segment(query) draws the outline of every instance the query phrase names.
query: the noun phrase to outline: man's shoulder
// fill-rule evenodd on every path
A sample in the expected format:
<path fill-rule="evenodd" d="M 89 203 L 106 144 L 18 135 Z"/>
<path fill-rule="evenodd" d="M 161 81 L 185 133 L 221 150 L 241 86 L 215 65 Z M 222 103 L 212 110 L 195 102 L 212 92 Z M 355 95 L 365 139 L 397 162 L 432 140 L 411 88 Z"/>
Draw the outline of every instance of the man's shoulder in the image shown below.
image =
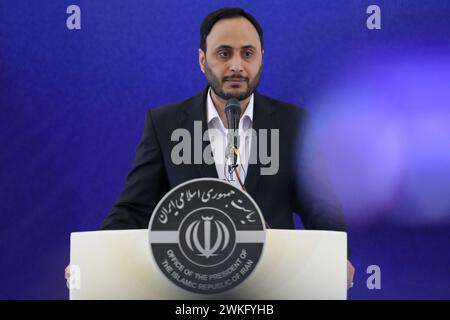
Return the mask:
<path fill-rule="evenodd" d="M 193 96 L 184 100 L 164 105 L 156 107 L 150 108 L 147 113 L 151 113 L 152 117 L 155 118 L 170 118 L 179 113 L 184 111 L 192 105 L 196 97 L 197 96 Z"/>
<path fill-rule="evenodd" d="M 297 117 L 301 118 L 306 117 L 308 113 L 306 109 L 300 106 L 280 100 L 258 93 L 256 99 L 258 100 L 271 111 L 276 113 L 282 116 L 289 117 Z"/>

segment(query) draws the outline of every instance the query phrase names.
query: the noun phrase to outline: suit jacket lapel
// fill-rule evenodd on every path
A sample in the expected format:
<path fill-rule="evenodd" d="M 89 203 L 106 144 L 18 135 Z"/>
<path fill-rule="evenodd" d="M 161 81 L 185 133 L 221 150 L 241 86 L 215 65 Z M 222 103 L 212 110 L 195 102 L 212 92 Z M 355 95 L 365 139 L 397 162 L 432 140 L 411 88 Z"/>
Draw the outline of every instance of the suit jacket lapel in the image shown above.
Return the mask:
<path fill-rule="evenodd" d="M 267 129 L 278 128 L 278 119 L 274 115 L 275 110 L 268 100 L 257 92 L 255 92 L 254 101 L 253 128 L 256 132 L 257 138 L 256 140 L 252 139 L 251 144 L 251 153 L 250 158 L 257 159 L 256 163 L 254 164 L 249 163 L 247 176 L 244 184 L 247 192 L 252 196 L 256 193 L 256 189 L 258 185 L 258 181 L 260 176 L 261 164 L 257 153 L 259 149 L 258 142 L 259 144 L 259 133 L 260 129 Z M 270 144 L 270 140 L 268 137 L 268 141 Z"/>
<path fill-rule="evenodd" d="M 208 91 L 208 86 L 203 91 L 186 103 L 183 110 L 184 115 L 180 123 L 180 126 L 188 129 L 191 135 L 192 151 L 192 161 L 196 155 L 201 158 L 201 164 L 193 164 L 193 165 L 200 175 L 202 177 L 211 177 L 218 178 L 217 171 L 214 163 L 212 164 L 206 164 L 203 159 L 203 152 L 210 143 L 208 136 L 208 141 L 203 141 L 203 136 L 206 130 L 208 129 L 206 117 L 206 95 Z M 195 135 L 194 126 L 195 121 L 201 121 L 201 137 Z M 200 143 L 201 139 L 201 150 L 196 150 L 194 145 Z"/>

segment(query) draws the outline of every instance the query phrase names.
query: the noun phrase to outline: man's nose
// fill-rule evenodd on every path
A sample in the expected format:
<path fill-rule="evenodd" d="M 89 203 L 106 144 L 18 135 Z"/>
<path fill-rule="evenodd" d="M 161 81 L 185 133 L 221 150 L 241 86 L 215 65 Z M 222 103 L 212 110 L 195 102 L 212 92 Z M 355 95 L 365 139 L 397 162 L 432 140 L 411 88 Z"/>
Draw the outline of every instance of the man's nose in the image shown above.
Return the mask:
<path fill-rule="evenodd" d="M 236 55 L 231 59 L 230 64 L 230 71 L 234 72 L 239 73 L 243 72 L 243 68 L 242 59 L 239 55 Z"/>

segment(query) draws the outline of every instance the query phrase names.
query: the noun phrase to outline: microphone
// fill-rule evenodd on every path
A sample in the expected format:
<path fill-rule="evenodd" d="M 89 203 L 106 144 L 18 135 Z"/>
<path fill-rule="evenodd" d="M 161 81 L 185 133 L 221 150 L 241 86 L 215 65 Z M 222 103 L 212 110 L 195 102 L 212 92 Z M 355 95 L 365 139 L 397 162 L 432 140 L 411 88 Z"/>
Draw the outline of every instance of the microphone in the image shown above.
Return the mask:
<path fill-rule="evenodd" d="M 226 150 L 226 160 L 231 161 L 232 159 L 232 164 L 228 166 L 229 172 L 232 178 L 232 172 L 237 166 L 237 152 L 239 145 L 239 122 L 241 113 L 241 109 L 240 105 L 239 100 L 235 98 L 232 98 L 226 101 L 225 108 L 225 113 L 227 120 L 228 132 L 227 136 L 228 138 L 228 142 Z"/>

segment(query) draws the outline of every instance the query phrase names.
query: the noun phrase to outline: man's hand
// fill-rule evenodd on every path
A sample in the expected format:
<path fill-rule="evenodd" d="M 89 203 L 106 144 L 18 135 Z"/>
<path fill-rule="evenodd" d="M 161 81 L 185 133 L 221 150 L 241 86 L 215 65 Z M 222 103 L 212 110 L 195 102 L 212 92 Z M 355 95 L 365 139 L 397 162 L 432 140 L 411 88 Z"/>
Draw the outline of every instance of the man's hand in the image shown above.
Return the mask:
<path fill-rule="evenodd" d="M 349 289 L 353 287 L 353 281 L 354 277 L 355 269 L 351 262 L 348 259 L 347 262 L 347 288 Z"/>
<path fill-rule="evenodd" d="M 65 269 L 65 278 L 67 281 L 70 277 L 70 265 L 68 265 Z"/>

